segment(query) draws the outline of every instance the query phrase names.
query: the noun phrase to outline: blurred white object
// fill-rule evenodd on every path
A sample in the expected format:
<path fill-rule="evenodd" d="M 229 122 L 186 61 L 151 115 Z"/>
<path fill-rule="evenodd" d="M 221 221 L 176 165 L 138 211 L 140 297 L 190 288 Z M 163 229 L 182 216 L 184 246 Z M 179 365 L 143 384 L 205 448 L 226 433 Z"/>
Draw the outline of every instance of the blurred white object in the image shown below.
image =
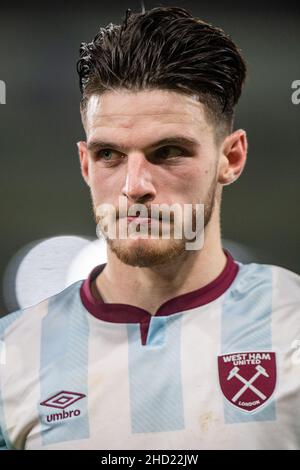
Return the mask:
<path fill-rule="evenodd" d="M 106 263 L 107 261 L 106 242 L 102 240 L 97 239 L 94 241 L 90 242 L 84 246 L 73 260 L 71 264 L 68 268 L 66 275 L 66 285 L 70 285 L 80 279 L 85 279 L 89 274 L 92 269 L 97 265 Z"/>
<path fill-rule="evenodd" d="M 4 299 L 9 311 L 27 307 L 35 304 L 48 297 L 52 296 L 78 280 L 83 279 L 87 276 L 92 268 L 101 263 L 106 262 L 106 243 L 97 239 L 93 242 L 90 239 L 76 236 L 58 236 L 52 238 L 36 241 L 27 245 L 17 252 L 10 262 L 4 274 Z"/>

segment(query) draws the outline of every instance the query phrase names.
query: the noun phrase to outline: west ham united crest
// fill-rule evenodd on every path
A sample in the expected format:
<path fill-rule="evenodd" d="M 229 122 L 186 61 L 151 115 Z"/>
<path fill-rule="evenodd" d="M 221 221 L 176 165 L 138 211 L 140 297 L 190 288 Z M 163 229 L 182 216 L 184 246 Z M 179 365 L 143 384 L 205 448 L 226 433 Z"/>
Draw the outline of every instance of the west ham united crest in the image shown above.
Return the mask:
<path fill-rule="evenodd" d="M 218 357 L 218 365 L 220 385 L 223 393 L 227 400 L 233 405 L 247 412 L 253 412 L 267 403 L 270 399 L 274 391 L 276 383 L 276 359 L 275 352 L 263 351 L 261 352 L 241 352 L 226 354 Z"/>

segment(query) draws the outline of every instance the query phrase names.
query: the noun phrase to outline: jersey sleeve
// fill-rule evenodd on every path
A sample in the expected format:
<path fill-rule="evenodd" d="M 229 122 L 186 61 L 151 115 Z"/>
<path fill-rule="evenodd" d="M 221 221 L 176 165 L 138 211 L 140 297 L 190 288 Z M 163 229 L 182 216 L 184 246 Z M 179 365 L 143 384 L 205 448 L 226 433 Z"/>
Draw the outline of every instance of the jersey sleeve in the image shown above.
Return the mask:
<path fill-rule="evenodd" d="M 5 352 L 3 338 L 3 333 L 6 319 L 5 317 L 1 319 L 0 320 L 0 451 L 3 450 L 8 450 L 8 448 L 4 437 L 3 426 L 3 408 L 1 384 L 2 378 L 2 366 L 5 362 Z M 1 458 L 0 456 L 0 460 L 1 462 Z"/>
<path fill-rule="evenodd" d="M 0 427 L 0 451 L 3 450 L 8 450 L 8 447 L 7 446 L 1 430 L 1 425 Z"/>
<path fill-rule="evenodd" d="M 0 450 L 9 450 L 13 449 L 13 447 L 9 440 L 8 434 L 6 430 L 6 425 L 4 407 L 5 409 L 5 403 L 2 392 L 3 392 L 2 381 L 3 377 L 2 372 L 3 372 L 3 368 L 6 364 L 6 358 L 5 335 L 8 327 L 24 313 L 21 309 L 4 316 L 0 320 Z M 0 461 L 1 463 L 1 456 Z"/>

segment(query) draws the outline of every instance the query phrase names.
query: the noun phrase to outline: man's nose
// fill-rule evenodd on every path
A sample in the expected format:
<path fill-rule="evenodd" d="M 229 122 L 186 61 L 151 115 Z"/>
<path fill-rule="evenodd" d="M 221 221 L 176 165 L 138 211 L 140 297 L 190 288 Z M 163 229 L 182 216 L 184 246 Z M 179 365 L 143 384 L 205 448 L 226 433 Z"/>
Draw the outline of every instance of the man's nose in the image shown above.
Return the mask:
<path fill-rule="evenodd" d="M 136 153 L 128 155 L 127 162 L 126 179 L 121 193 L 134 203 L 141 203 L 151 201 L 156 197 L 156 192 L 153 180 L 153 165 L 146 158 L 144 154 L 134 152 Z"/>

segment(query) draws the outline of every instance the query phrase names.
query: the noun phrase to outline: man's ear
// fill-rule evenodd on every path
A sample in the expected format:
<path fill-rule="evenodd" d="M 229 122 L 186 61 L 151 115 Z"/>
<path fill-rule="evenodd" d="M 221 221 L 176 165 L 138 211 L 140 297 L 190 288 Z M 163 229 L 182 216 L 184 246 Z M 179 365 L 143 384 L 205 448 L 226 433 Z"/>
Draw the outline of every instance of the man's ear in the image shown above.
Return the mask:
<path fill-rule="evenodd" d="M 87 145 L 85 141 L 79 141 L 78 143 L 77 141 L 78 152 L 80 161 L 81 171 L 82 176 L 84 179 L 87 185 L 89 186 L 89 173 L 88 156 Z"/>
<path fill-rule="evenodd" d="M 240 129 L 235 131 L 229 135 L 225 138 L 222 144 L 220 161 L 219 170 L 219 175 L 218 182 L 223 185 L 228 185 L 232 183 L 238 179 L 243 170 L 246 163 L 248 145 L 246 133 L 243 129 Z"/>

